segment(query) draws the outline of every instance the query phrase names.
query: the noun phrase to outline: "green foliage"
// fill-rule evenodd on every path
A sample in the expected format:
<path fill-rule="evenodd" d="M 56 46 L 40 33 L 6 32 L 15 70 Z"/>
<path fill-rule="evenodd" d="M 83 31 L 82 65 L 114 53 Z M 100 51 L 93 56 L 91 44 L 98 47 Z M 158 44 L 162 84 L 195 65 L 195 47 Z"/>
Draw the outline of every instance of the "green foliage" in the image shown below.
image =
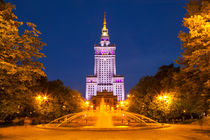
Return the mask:
<path fill-rule="evenodd" d="M 36 96 L 46 96 L 47 98 L 47 100 L 35 100 L 34 107 L 35 108 L 37 113 L 40 114 L 41 114 L 42 117 L 46 118 L 51 119 L 51 120 L 62 116 L 67 114 L 81 111 L 83 109 L 82 107 L 84 103 L 84 101 L 79 92 L 75 90 L 70 89 L 69 87 L 65 87 L 62 81 L 58 80 L 54 80 L 56 81 L 45 81 L 46 83 L 39 86 L 43 86 Z"/>
<path fill-rule="evenodd" d="M 179 82 L 180 82 L 179 86 L 180 90 L 183 94 L 182 97 L 188 100 L 183 100 L 183 104 L 187 104 L 186 105 L 190 112 L 207 112 L 208 108 L 207 102 L 210 97 L 209 92 L 210 94 L 210 35 L 210 2 L 207 0 L 190 0 L 186 8 L 187 12 L 186 16 L 183 20 L 183 24 L 187 29 L 187 31 L 181 31 L 178 37 L 179 37 L 182 43 L 182 47 L 183 51 L 182 56 L 176 61 L 181 67 L 181 71 L 176 77 Z"/>
<path fill-rule="evenodd" d="M 175 65 L 171 64 L 167 66 L 161 66 L 155 76 L 146 76 L 140 79 L 139 83 L 130 91 L 129 96 L 130 94 L 129 101 L 129 110 L 133 112 L 139 113 L 155 119 L 167 118 L 172 116 L 175 117 L 177 116 L 176 112 L 179 112 L 178 108 L 179 104 L 177 104 L 179 94 L 177 91 L 176 86 L 176 82 L 174 79 L 174 74 L 179 72 L 179 68 L 174 67 L 174 66 Z M 170 104 L 163 101 L 159 101 L 157 97 L 161 95 L 163 96 L 165 95 L 169 95 L 170 97 Z"/>
<path fill-rule="evenodd" d="M 209 105 L 210 97 L 210 41 L 210 4 L 209 0 L 190 0 L 186 8 L 187 12 L 186 16 L 183 20 L 183 24 L 188 30 L 181 31 L 178 37 L 179 37 L 182 43 L 182 50 L 183 48 L 182 56 L 178 58 L 176 62 L 180 65 L 180 69 L 178 68 L 174 68 L 173 65 L 165 66 L 160 67 L 158 71 L 155 76 L 148 76 L 141 78 L 139 82 L 130 92 L 131 97 L 129 100 L 130 106 L 128 110 L 143 114 L 156 119 L 165 118 L 172 118 L 180 116 L 184 114 L 192 115 L 193 114 L 197 114 L 199 115 L 203 112 L 208 112 L 210 104 Z M 172 103 L 171 105 L 164 103 L 167 100 L 158 100 L 157 97 L 165 93 L 170 93 L 171 97 L 173 97 L 171 101 Z"/>
<path fill-rule="evenodd" d="M 15 113 L 19 113 L 21 109 L 23 112 L 28 106 L 31 100 L 32 92 L 32 88 L 38 79 L 46 76 L 42 69 L 44 69 L 43 64 L 37 61 L 40 58 L 46 56 L 42 53 L 40 51 L 45 44 L 41 40 L 39 37 L 40 32 L 36 29 L 36 25 L 32 23 L 27 23 L 27 28 L 29 29 L 24 29 L 24 33 L 20 34 L 19 29 L 23 27 L 23 23 L 18 21 L 16 16 L 12 11 L 16 7 L 9 3 L 5 3 L 1 0 L 0 5 L 0 64 L 0 118 L 4 118 Z"/>
<path fill-rule="evenodd" d="M 36 25 L 32 23 L 26 22 L 26 28 L 23 27 L 23 22 L 17 21 L 17 17 L 15 15 L 12 11 L 16 6 L 0 1 L 0 119 L 13 119 L 10 117 L 26 117 L 24 116 L 33 117 L 31 116 L 41 117 L 45 119 L 54 119 L 63 115 L 75 112 L 81 111 L 84 102 L 79 92 L 76 91 L 64 86 L 61 80 L 52 81 L 48 81 L 45 74 L 43 70 L 44 69 L 43 64 L 37 60 L 41 58 L 46 56 L 40 52 L 46 44 L 42 42 L 38 35 L 42 34 L 36 29 Z M 23 29 L 22 35 L 19 30 L 20 28 Z M 39 94 L 41 99 L 36 98 Z M 46 99 L 42 98 L 46 95 Z"/>

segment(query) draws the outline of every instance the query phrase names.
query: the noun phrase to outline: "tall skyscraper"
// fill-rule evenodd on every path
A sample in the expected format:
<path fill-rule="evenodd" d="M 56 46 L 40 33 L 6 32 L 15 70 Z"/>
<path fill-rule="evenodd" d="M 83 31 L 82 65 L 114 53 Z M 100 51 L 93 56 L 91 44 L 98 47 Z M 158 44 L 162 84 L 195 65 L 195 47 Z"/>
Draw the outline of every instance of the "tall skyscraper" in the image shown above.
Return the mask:
<path fill-rule="evenodd" d="M 86 100 L 90 100 L 92 96 L 96 96 L 98 91 L 99 92 L 105 91 L 109 92 L 113 92 L 113 95 L 117 96 L 118 101 L 123 100 L 124 100 L 124 77 L 116 74 L 116 60 L 115 55 L 116 47 L 114 44 L 110 44 L 110 38 L 108 32 L 108 30 L 106 24 L 106 16 L 104 13 L 104 20 L 101 37 L 100 43 L 94 45 L 95 54 L 94 57 L 95 55 L 94 61 L 95 59 L 94 68 L 94 75 L 87 76 L 86 79 Z"/>

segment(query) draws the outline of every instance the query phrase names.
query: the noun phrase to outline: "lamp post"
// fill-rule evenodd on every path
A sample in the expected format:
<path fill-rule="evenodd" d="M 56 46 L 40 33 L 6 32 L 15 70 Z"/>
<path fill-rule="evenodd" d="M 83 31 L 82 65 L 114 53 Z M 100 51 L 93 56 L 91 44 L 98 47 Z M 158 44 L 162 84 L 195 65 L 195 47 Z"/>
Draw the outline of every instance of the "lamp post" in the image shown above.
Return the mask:
<path fill-rule="evenodd" d="M 89 101 L 86 101 L 85 103 L 88 107 L 89 105 Z"/>
<path fill-rule="evenodd" d="M 167 122 L 168 120 L 167 116 L 168 117 L 169 117 L 168 115 L 173 112 L 170 111 L 173 111 L 173 105 L 175 104 L 171 104 L 174 102 L 174 96 L 175 94 L 171 92 L 170 93 L 166 92 L 168 93 L 161 93 L 160 95 L 156 96 L 156 106 L 158 107 L 158 111 L 159 110 L 163 113 L 161 113 L 162 115 L 161 116 L 166 119 Z"/>
<path fill-rule="evenodd" d="M 37 98 L 36 99 L 40 104 L 44 101 L 48 101 L 48 97 L 45 95 L 41 95 L 43 96 L 39 95 L 35 97 Z"/>
<path fill-rule="evenodd" d="M 42 99 L 42 98 L 39 94 L 36 98 L 37 101 L 41 101 Z"/>
<path fill-rule="evenodd" d="M 162 95 L 164 96 L 159 95 L 158 98 L 159 101 L 162 101 L 169 104 L 171 101 L 171 96 L 167 95 Z"/>
<path fill-rule="evenodd" d="M 45 95 L 39 95 L 35 97 L 36 101 L 37 101 L 39 110 L 43 111 L 44 116 L 46 116 L 46 112 L 43 108 L 42 104 L 48 101 L 48 97 Z M 46 118 L 44 120 L 46 123 Z"/>
<path fill-rule="evenodd" d="M 47 96 L 43 96 L 43 100 L 46 101 L 47 101 Z"/>
<path fill-rule="evenodd" d="M 85 107 L 88 111 L 90 107 L 90 102 L 89 101 L 85 101 L 84 104 Z"/>

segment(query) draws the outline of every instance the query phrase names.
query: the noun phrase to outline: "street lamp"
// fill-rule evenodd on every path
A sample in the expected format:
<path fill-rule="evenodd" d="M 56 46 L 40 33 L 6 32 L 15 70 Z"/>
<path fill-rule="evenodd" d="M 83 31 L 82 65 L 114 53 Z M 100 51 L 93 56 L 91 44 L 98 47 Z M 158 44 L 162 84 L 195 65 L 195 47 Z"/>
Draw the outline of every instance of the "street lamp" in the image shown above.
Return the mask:
<path fill-rule="evenodd" d="M 120 102 L 121 107 L 124 107 L 124 103 L 125 102 L 121 101 Z"/>
<path fill-rule="evenodd" d="M 47 96 L 44 96 L 43 99 L 46 100 L 47 100 Z"/>
<path fill-rule="evenodd" d="M 161 101 L 166 101 L 168 99 L 167 96 L 158 96 L 158 99 Z"/>
<path fill-rule="evenodd" d="M 158 96 L 158 100 L 166 102 L 166 103 L 170 103 L 171 97 L 167 95 L 163 95 L 165 96 Z"/>
<path fill-rule="evenodd" d="M 157 99 L 162 100 L 162 96 L 158 96 L 160 97 Z"/>
<path fill-rule="evenodd" d="M 120 104 L 123 105 L 125 103 L 122 101 L 120 101 Z"/>
<path fill-rule="evenodd" d="M 41 101 L 42 100 L 40 95 L 39 94 L 36 98 L 36 100 Z"/>
<path fill-rule="evenodd" d="M 88 106 L 89 105 L 89 101 L 87 101 L 84 103 Z"/>
<path fill-rule="evenodd" d="M 36 100 L 40 103 L 43 101 L 47 101 L 48 99 L 48 98 L 45 94 L 44 96 L 42 95 L 43 96 L 39 95 L 36 97 Z"/>

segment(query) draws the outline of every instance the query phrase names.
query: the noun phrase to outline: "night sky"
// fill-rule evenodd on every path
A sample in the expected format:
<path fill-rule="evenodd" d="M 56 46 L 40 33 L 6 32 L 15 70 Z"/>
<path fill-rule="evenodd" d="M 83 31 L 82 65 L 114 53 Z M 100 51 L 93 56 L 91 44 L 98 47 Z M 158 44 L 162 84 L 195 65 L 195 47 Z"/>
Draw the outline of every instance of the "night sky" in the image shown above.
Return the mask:
<path fill-rule="evenodd" d="M 47 45 L 42 52 L 46 54 L 47 57 L 41 60 L 44 64 L 46 73 L 50 81 L 51 80 L 59 79 L 71 88 L 78 90 L 84 95 L 85 93 L 85 79 L 86 75 L 93 74 L 94 66 L 94 44 L 99 43 L 103 21 L 103 15 L 105 11 L 107 15 L 107 26 L 109 30 L 110 42 L 116 44 L 117 69 L 117 73 L 125 76 L 125 85 L 126 93 L 137 84 L 139 80 L 142 76 L 155 74 L 161 65 L 167 65 L 173 62 L 179 56 L 181 51 L 180 46 L 180 42 L 177 37 L 179 32 L 182 28 L 182 19 L 186 12 L 184 8 L 187 0 L 61 0 L 57 1 L 47 0 L 7 0 L 6 1 L 16 5 L 15 13 L 18 17 L 18 20 L 25 22 L 32 22 L 36 24 L 38 29 L 42 32 L 41 38 Z"/>

